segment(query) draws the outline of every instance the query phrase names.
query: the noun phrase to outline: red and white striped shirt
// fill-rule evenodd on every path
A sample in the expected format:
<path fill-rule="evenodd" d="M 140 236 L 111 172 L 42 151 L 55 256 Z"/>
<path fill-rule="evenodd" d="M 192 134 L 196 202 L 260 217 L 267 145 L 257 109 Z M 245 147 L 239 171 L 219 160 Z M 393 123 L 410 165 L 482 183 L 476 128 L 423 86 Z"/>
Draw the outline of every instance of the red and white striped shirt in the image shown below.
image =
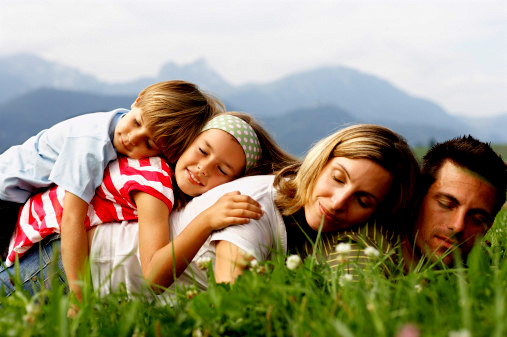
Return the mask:
<path fill-rule="evenodd" d="M 138 216 L 136 205 L 131 197 L 133 191 L 140 191 L 150 194 L 163 201 L 171 212 L 174 200 L 171 178 L 171 169 L 165 161 L 159 157 L 154 157 L 136 160 L 125 157 L 118 157 L 118 159 L 109 163 L 104 173 L 104 179 L 102 183 L 96 190 L 96 194 L 90 203 L 85 221 L 85 226 L 87 230 L 99 224 L 127 220 L 137 220 Z M 63 205 L 65 190 L 57 186 L 53 186 L 49 189 L 31 197 L 21 209 L 16 229 L 10 241 L 9 252 L 5 263 L 8 267 L 14 264 L 16 254 L 20 257 L 36 243 L 53 233 L 59 233 L 63 210 Z"/>

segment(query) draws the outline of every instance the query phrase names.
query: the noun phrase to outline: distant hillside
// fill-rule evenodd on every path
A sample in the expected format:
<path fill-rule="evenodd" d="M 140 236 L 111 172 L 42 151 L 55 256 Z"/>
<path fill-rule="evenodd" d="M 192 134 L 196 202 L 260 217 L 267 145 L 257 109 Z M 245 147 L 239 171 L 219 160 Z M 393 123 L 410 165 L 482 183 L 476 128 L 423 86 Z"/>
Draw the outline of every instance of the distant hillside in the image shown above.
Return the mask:
<path fill-rule="evenodd" d="M 15 144 L 20 144 L 43 129 L 50 127 L 58 122 L 84 113 L 100 111 L 108 111 L 119 107 L 128 108 L 135 100 L 135 96 L 107 96 L 77 92 L 56 90 L 57 89 L 39 89 L 12 100 L 0 106 L 0 152 Z"/>
<path fill-rule="evenodd" d="M 293 132 L 287 125 L 280 128 L 277 123 L 279 117 L 286 120 L 289 115 L 296 131 L 300 120 L 306 120 L 303 111 L 315 113 L 311 126 L 316 130 L 305 129 L 309 134 L 319 134 L 322 125 L 335 125 L 333 118 L 340 120 L 341 113 L 335 116 L 328 115 L 331 107 L 348 114 L 350 120 L 386 125 L 401 133 L 413 144 L 425 145 L 435 140 L 440 140 L 463 134 L 471 133 L 483 140 L 498 143 L 507 142 L 506 124 L 507 114 L 499 118 L 470 120 L 450 115 L 437 104 L 426 99 L 415 97 L 392 85 L 386 80 L 345 67 L 324 67 L 294 74 L 269 83 L 244 85 L 236 87 L 228 83 L 203 60 L 180 66 L 170 62 L 166 63 L 157 75 L 120 83 L 106 83 L 74 69 L 30 55 L 15 55 L 0 58 L 0 121 L 6 120 L 5 114 L 20 114 L 18 120 L 27 125 L 36 124 L 39 129 L 49 121 L 60 120 L 60 115 L 51 116 L 60 108 L 49 109 L 43 121 L 29 114 L 38 112 L 37 105 L 22 106 L 32 101 L 49 108 L 53 105 L 66 105 L 65 109 L 79 113 L 103 109 L 101 105 L 105 101 L 115 105 L 118 98 L 128 97 L 133 98 L 145 87 L 156 82 L 172 79 L 184 79 L 195 83 L 224 101 L 229 109 L 244 111 L 264 120 L 273 131 L 281 134 Z M 64 90 L 53 94 L 36 92 L 43 87 Z M 5 127 L 0 124 L 0 137 Z M 23 135 L 31 134 L 31 130 L 23 131 Z M 123 105 L 130 106 L 130 100 Z M 115 95 L 111 99 L 105 95 Z M 1 138 L 3 144 L 8 140 Z M 299 149 L 300 145 L 292 145 Z"/>

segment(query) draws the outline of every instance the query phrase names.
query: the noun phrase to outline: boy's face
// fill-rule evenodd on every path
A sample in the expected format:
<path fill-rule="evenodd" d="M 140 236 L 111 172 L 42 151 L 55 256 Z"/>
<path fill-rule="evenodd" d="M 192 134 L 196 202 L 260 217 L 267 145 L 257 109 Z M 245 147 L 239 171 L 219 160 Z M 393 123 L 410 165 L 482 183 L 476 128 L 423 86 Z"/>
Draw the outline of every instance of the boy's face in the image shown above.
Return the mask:
<path fill-rule="evenodd" d="M 134 159 L 140 159 L 160 155 L 161 151 L 153 140 L 151 132 L 146 128 L 146 121 L 143 117 L 142 110 L 133 106 L 131 111 L 122 117 L 115 128 L 113 143 L 117 151 L 117 152 Z"/>
<path fill-rule="evenodd" d="M 175 170 L 175 178 L 179 188 L 186 194 L 192 196 L 197 196 L 209 190 L 214 187 L 230 181 L 241 175 L 245 166 L 246 158 L 243 149 L 236 139 L 228 133 L 219 129 L 210 129 L 201 133 L 185 151 L 176 163 Z"/>

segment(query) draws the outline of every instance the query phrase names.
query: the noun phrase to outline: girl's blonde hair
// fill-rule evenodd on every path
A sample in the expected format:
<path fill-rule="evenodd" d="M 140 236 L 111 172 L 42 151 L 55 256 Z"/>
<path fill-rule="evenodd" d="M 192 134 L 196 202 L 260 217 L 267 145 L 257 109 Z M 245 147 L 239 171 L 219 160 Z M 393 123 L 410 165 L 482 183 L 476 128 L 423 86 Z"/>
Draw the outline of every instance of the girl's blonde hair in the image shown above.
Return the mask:
<path fill-rule="evenodd" d="M 301 165 L 293 165 L 285 168 L 278 173 L 274 183 L 278 193 L 275 201 L 284 216 L 291 215 L 302 209 L 311 197 L 316 181 L 323 169 L 330 159 L 337 157 L 344 157 L 352 159 L 370 159 L 381 166 L 391 173 L 393 180 L 388 194 L 376 212 L 376 216 L 406 216 L 412 205 L 414 196 L 415 182 L 419 169 L 417 161 L 405 140 L 399 135 L 387 128 L 371 124 L 359 124 L 342 129 L 318 142 L 309 152 Z"/>
<path fill-rule="evenodd" d="M 180 80 L 174 80 L 157 83 L 149 86 L 140 93 L 134 107 L 141 109 L 143 118 L 152 134 L 155 142 L 169 162 L 175 162 L 200 132 L 203 126 L 215 115 L 225 110 L 224 105 L 217 99 L 203 92 L 194 84 Z"/>

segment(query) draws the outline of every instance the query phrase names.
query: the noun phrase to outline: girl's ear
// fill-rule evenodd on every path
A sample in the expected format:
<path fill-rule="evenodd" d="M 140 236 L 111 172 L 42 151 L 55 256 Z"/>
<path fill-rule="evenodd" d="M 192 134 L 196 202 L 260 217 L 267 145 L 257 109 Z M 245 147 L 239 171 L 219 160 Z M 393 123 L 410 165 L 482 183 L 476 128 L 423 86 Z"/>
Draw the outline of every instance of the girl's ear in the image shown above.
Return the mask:
<path fill-rule="evenodd" d="M 131 108 L 133 109 L 135 106 L 139 101 L 141 97 L 139 96 L 138 96 L 135 101 L 136 102 L 132 103 Z"/>

